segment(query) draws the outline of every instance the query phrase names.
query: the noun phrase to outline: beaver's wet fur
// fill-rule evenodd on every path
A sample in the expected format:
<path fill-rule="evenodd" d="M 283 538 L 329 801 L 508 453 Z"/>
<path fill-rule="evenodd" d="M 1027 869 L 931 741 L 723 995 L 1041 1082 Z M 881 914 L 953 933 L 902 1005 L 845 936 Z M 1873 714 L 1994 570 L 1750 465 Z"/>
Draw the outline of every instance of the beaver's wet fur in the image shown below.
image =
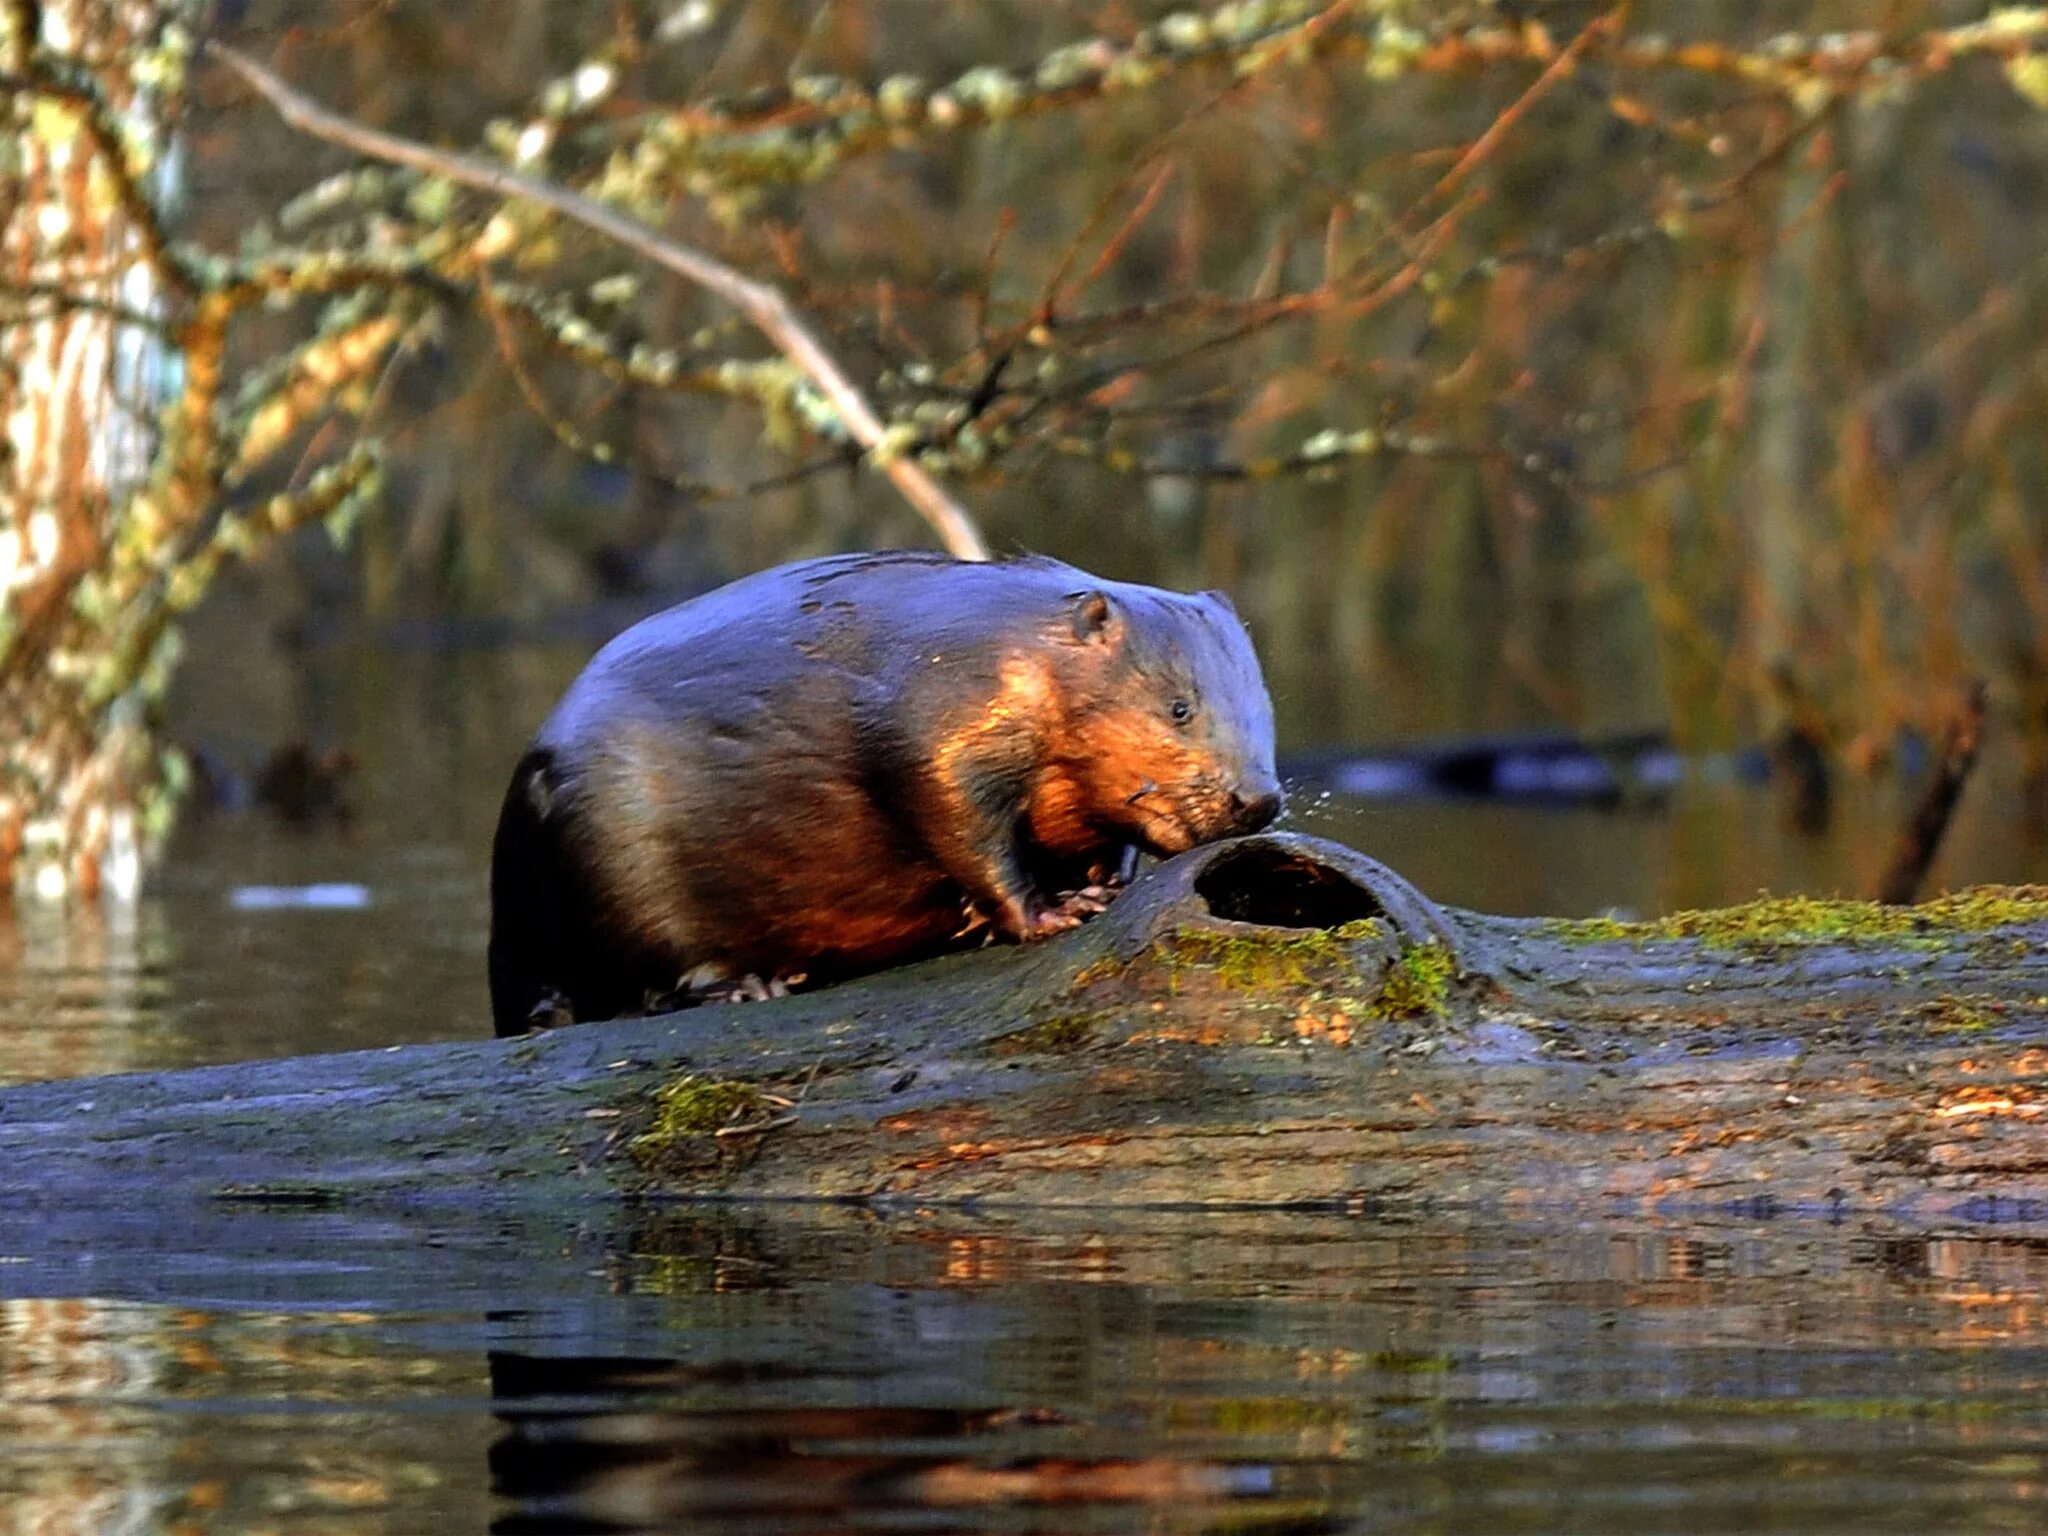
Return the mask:
<path fill-rule="evenodd" d="M 975 563 L 897 551 L 812 560 L 767 570 L 640 622 L 603 647 L 544 724 L 513 775 L 494 844 L 489 968 L 496 1032 L 620 1015 L 689 984 L 848 976 L 957 947 L 978 921 L 1025 941 L 1075 926 L 1088 903 L 1057 896 L 1102 878 L 1130 845 L 1161 856 L 1265 826 L 1281 811 L 1270 704 L 1250 640 L 1227 598 L 1104 581 L 1047 558 Z"/>

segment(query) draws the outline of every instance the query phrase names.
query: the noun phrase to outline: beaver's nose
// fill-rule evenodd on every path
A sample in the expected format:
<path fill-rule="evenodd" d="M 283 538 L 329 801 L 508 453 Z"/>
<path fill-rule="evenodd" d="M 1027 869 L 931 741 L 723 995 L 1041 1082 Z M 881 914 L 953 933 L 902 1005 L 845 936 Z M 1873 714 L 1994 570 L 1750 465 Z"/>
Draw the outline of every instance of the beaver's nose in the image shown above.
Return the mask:
<path fill-rule="evenodd" d="M 1248 798 L 1240 792 L 1233 791 L 1231 799 L 1235 823 L 1241 833 L 1255 832 L 1270 824 L 1281 812 L 1283 805 L 1282 795 L 1276 788 L 1257 792 Z"/>

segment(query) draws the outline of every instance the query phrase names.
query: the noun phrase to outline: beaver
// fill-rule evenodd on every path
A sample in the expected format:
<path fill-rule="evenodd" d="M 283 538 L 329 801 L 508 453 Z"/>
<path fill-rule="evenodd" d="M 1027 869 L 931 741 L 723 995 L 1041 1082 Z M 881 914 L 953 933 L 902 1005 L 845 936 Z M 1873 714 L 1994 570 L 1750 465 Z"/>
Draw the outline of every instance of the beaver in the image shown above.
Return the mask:
<path fill-rule="evenodd" d="M 979 924 L 1023 942 L 1072 928 L 1101 903 L 1087 892 L 1132 846 L 1159 857 L 1266 826 L 1282 811 L 1269 699 L 1248 634 L 1226 597 L 1108 582 L 1035 555 L 985 564 L 901 550 L 808 560 L 763 571 L 639 622 L 606 645 L 571 686 L 515 768 L 493 845 L 489 974 L 496 1033 L 635 1012 L 683 984 L 838 979 L 961 946 Z"/>

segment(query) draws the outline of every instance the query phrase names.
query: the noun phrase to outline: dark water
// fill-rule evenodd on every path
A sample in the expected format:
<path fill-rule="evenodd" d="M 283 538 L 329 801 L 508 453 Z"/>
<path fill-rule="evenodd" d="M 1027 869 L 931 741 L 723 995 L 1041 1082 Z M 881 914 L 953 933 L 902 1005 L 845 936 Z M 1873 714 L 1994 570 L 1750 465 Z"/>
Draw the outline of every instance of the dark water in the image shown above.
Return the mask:
<path fill-rule="evenodd" d="M 0 1214 L 0 1530 L 30 1532 L 864 1530 L 1612 1531 L 2037 1530 L 2048 1525 L 2048 1248 L 2012 1240 L 1797 1222 L 1554 1227 L 1491 1218 L 1095 1216 L 667 1208 L 587 1211 L 573 1227 L 482 1211 L 373 1219 L 321 1210 L 133 1211 L 130 1226 L 80 1228 L 63 1211 Z M 222 646 L 181 708 L 191 737 L 232 764 L 291 734 L 354 748 L 353 819 L 296 830 L 261 812 L 194 817 L 160 886 L 132 915 L 66 922 L 25 909 L 0 928 L 0 1077 L 16 1080 L 483 1033 L 484 852 L 506 765 L 591 641 L 506 653 Z M 1447 900 L 1512 911 L 1656 910 L 1775 890 L 1866 890 L 1898 810 L 1885 790 L 1863 791 L 1824 838 L 1792 837 L 1757 790 L 1701 780 L 1662 810 L 1614 813 L 1297 800 L 1297 825 L 1360 843 Z M 1994 771 L 1968 801 L 1941 882 L 2024 878 L 2045 866 Z M 245 910 L 238 888 L 359 885 L 360 908 Z"/>

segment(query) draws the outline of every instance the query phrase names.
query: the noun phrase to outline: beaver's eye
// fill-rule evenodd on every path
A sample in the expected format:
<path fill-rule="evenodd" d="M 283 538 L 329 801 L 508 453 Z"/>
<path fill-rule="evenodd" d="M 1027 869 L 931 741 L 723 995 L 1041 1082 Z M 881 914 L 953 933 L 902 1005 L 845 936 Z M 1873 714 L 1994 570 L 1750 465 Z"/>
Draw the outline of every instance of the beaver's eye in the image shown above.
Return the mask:
<path fill-rule="evenodd" d="M 1189 701 L 1183 698 L 1177 698 L 1171 702 L 1170 711 L 1170 717 L 1176 725 L 1185 725 L 1191 720 L 1193 713 L 1193 708 Z"/>

